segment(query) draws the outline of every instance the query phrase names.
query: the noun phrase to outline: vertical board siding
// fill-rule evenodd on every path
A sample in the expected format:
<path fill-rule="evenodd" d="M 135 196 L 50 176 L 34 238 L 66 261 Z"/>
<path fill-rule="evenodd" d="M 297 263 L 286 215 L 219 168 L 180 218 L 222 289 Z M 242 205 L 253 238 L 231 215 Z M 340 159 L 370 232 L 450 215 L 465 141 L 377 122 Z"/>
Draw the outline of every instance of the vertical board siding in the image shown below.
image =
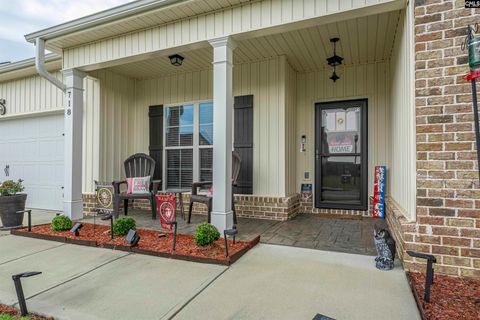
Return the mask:
<path fill-rule="evenodd" d="M 20 115 L 30 113 L 54 111 L 63 109 L 63 95 L 62 91 L 58 89 L 46 80 L 39 76 L 32 76 L 8 81 L 0 83 L 0 97 L 6 100 L 7 111 L 6 116 Z M 62 72 L 55 72 L 54 74 L 58 79 L 63 80 Z"/>
<path fill-rule="evenodd" d="M 296 117 L 297 109 L 296 111 L 297 99 L 297 72 L 292 68 L 288 62 L 286 62 L 285 67 L 286 70 L 285 75 L 285 127 L 285 154 L 286 164 L 285 177 L 286 195 L 290 195 L 298 192 L 296 181 L 296 157 L 295 155 L 300 144 L 296 145 L 298 140 L 299 142 L 301 137 L 297 135 L 296 126 Z"/>
<path fill-rule="evenodd" d="M 7 112 L 4 119 L 0 118 L 0 125 L 9 118 L 22 117 L 34 117 L 42 114 L 62 112 L 64 107 L 63 102 L 64 95 L 61 90 L 57 88 L 46 80 L 39 76 L 32 76 L 0 83 L 0 98 L 6 99 Z M 84 98 L 83 149 L 83 160 L 82 191 L 86 193 L 94 192 L 94 180 L 98 178 L 98 159 L 99 155 L 98 146 L 99 128 L 98 124 L 99 118 L 98 112 L 99 108 L 99 104 L 98 97 L 100 93 L 98 84 L 91 78 L 86 78 L 84 82 L 85 93 Z M 62 72 L 58 71 L 53 73 L 57 79 L 63 81 L 63 77 Z"/>
<path fill-rule="evenodd" d="M 135 135 L 133 118 L 135 107 L 135 81 L 127 77 L 112 72 L 107 70 L 100 70 L 91 74 L 97 78 L 100 83 L 100 99 L 99 140 L 99 179 L 103 181 L 112 181 L 124 178 L 123 161 L 134 152 L 134 143 L 131 142 Z M 148 112 L 146 118 L 147 124 L 146 128 L 148 134 Z M 142 152 L 148 153 L 148 149 Z"/>
<path fill-rule="evenodd" d="M 321 71 L 297 74 L 296 136 L 299 140 L 302 135 L 307 135 L 306 152 L 295 150 L 296 160 L 296 189 L 300 190 L 301 183 L 314 183 L 314 154 L 315 150 L 314 121 L 315 103 L 339 100 L 352 100 L 364 98 L 368 98 L 368 194 L 373 194 L 373 175 L 374 165 L 387 165 L 387 138 L 388 134 L 387 125 L 388 94 L 387 81 L 387 65 L 383 62 L 338 68 L 337 73 L 341 78 L 335 83 L 329 79 L 332 70 L 328 69 Z M 309 172 L 310 179 L 304 179 L 304 172 Z"/>
<path fill-rule="evenodd" d="M 399 0 L 359 0 L 353 1 L 333 0 L 262 0 L 244 3 L 240 5 L 223 9 L 218 11 L 186 18 L 155 27 L 127 33 L 78 46 L 64 49 L 63 55 L 65 68 L 73 68 L 90 65 L 166 49 L 200 42 L 219 37 L 268 28 L 351 10 L 373 5 L 384 4 L 399 2 Z"/>
<path fill-rule="evenodd" d="M 412 87 L 413 81 L 413 70 L 412 72 L 413 59 L 411 54 L 412 48 L 412 20 L 413 14 L 407 14 L 403 10 L 397 31 L 396 40 L 390 63 L 390 92 L 391 100 L 389 116 L 389 129 L 391 133 L 389 137 L 389 177 L 390 181 L 389 186 L 389 194 L 402 208 L 404 212 L 409 216 L 405 217 L 411 221 L 415 220 L 416 206 L 416 167 L 415 114 L 414 92 Z"/>
<path fill-rule="evenodd" d="M 100 147 L 99 143 L 100 121 L 100 86 L 98 80 L 90 77 L 87 77 L 84 81 L 84 102 L 83 125 L 83 168 L 82 189 L 84 193 L 95 193 L 95 180 L 98 180 L 99 176 L 99 155 Z"/>
<path fill-rule="evenodd" d="M 287 193 L 284 176 L 286 163 L 284 139 L 285 133 L 285 117 L 284 110 L 286 101 L 285 88 L 285 57 L 279 57 L 271 59 L 247 64 L 235 65 L 234 70 L 233 90 L 235 96 L 248 95 L 252 94 L 254 98 L 254 128 L 253 193 L 261 195 L 283 196 Z M 111 136 L 118 133 L 107 120 L 101 123 L 109 128 L 102 129 L 104 133 L 103 142 L 115 140 L 115 146 L 129 145 L 127 150 L 131 153 L 140 152 L 148 153 L 149 137 L 148 108 L 152 105 L 164 105 L 205 100 L 211 100 L 213 96 L 213 80 L 212 70 L 182 73 L 146 80 L 137 80 L 134 85 L 135 91 L 135 103 L 130 102 L 122 114 L 128 115 L 129 119 L 125 128 L 129 133 L 128 137 L 117 136 L 118 141 Z M 102 178 L 107 179 L 121 176 L 118 167 L 108 169 L 104 167 L 113 160 L 114 149 L 102 147 L 104 162 L 102 166 Z M 107 104 L 105 113 L 110 119 L 114 116 L 111 112 L 113 102 L 106 98 Z M 109 88 L 105 94 L 118 92 L 120 90 Z M 292 79 L 292 70 L 289 71 L 290 79 Z"/>
<path fill-rule="evenodd" d="M 254 98 L 254 120 L 253 133 L 254 137 L 253 164 L 253 194 L 260 195 L 286 196 L 285 177 L 285 140 L 285 57 L 278 57 L 268 60 L 245 64 L 235 65 L 234 70 L 233 90 L 235 96 L 239 96 L 252 94 Z"/>

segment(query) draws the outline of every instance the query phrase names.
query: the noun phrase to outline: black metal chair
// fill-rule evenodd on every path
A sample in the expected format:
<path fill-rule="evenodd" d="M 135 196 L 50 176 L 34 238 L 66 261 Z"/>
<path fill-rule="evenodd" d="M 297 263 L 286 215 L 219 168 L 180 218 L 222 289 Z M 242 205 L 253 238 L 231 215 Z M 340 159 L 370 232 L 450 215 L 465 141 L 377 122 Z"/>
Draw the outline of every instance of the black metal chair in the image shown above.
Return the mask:
<path fill-rule="evenodd" d="M 128 216 L 128 201 L 130 200 L 145 199 L 150 200 L 151 205 L 152 219 L 156 219 L 156 205 L 155 196 L 162 180 L 153 180 L 155 168 L 155 160 L 149 156 L 143 153 L 138 153 L 131 156 L 124 161 L 125 172 L 126 178 L 141 177 L 149 176 L 151 181 L 150 186 L 150 190 L 148 193 L 134 194 L 127 194 L 124 190 L 123 193 L 120 189 L 120 184 L 126 184 L 126 180 L 113 182 L 114 192 L 114 200 L 113 209 L 115 218 L 118 218 L 119 214 L 120 201 L 124 200 L 124 214 Z"/>
<path fill-rule="evenodd" d="M 206 181 L 204 182 L 196 182 L 192 184 L 192 190 L 189 207 L 188 223 L 190 223 L 194 203 L 199 203 L 203 204 L 207 206 L 208 222 L 209 223 L 211 222 L 212 198 L 206 195 L 202 195 L 198 194 L 198 188 L 208 188 L 212 186 L 212 181 Z M 238 177 L 240 172 L 241 166 L 242 161 L 239 154 L 235 150 L 232 153 L 232 208 L 233 214 L 234 224 L 237 224 L 237 219 L 235 207 L 234 202 L 234 194 L 233 190 L 236 186 Z"/>

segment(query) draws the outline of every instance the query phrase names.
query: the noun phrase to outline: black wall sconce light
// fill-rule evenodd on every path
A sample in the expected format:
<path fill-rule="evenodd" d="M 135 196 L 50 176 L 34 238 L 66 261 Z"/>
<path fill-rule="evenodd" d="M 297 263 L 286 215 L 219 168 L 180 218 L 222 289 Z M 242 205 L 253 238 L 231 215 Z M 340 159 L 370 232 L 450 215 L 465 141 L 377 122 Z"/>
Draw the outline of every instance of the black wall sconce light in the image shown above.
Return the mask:
<path fill-rule="evenodd" d="M 336 54 L 336 43 L 341 39 L 337 38 L 331 38 L 330 41 L 333 45 L 334 53 L 333 51 L 333 56 L 327 58 L 327 62 L 332 68 L 333 66 L 333 71 L 332 75 L 330 79 L 335 82 L 341 78 L 336 74 L 336 67 L 342 64 L 342 62 L 344 59 Z"/>
<path fill-rule="evenodd" d="M 184 57 L 178 54 L 173 54 L 175 55 L 170 55 L 169 58 L 172 65 L 177 67 L 182 65 L 183 63 Z"/>

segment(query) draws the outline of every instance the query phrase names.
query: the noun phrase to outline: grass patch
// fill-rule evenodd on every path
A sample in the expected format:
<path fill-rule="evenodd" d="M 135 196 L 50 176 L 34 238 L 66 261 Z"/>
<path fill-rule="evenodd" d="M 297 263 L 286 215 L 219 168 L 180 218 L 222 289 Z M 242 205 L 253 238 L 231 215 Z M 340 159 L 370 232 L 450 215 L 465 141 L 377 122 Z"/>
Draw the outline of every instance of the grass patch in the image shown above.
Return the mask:
<path fill-rule="evenodd" d="M 23 317 L 13 316 L 5 314 L 0 314 L 0 320 L 31 320 L 31 318 L 29 317 Z"/>

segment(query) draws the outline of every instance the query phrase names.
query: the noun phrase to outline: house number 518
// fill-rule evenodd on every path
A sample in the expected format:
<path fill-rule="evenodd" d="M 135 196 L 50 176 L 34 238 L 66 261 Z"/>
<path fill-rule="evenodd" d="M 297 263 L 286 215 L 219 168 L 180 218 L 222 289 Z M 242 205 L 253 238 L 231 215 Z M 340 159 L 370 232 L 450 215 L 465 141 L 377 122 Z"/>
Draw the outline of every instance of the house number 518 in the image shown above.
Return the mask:
<path fill-rule="evenodd" d="M 71 99 L 72 95 L 72 91 L 68 91 L 67 94 L 67 108 L 66 113 L 69 117 L 71 114 L 71 106 L 72 102 Z"/>

